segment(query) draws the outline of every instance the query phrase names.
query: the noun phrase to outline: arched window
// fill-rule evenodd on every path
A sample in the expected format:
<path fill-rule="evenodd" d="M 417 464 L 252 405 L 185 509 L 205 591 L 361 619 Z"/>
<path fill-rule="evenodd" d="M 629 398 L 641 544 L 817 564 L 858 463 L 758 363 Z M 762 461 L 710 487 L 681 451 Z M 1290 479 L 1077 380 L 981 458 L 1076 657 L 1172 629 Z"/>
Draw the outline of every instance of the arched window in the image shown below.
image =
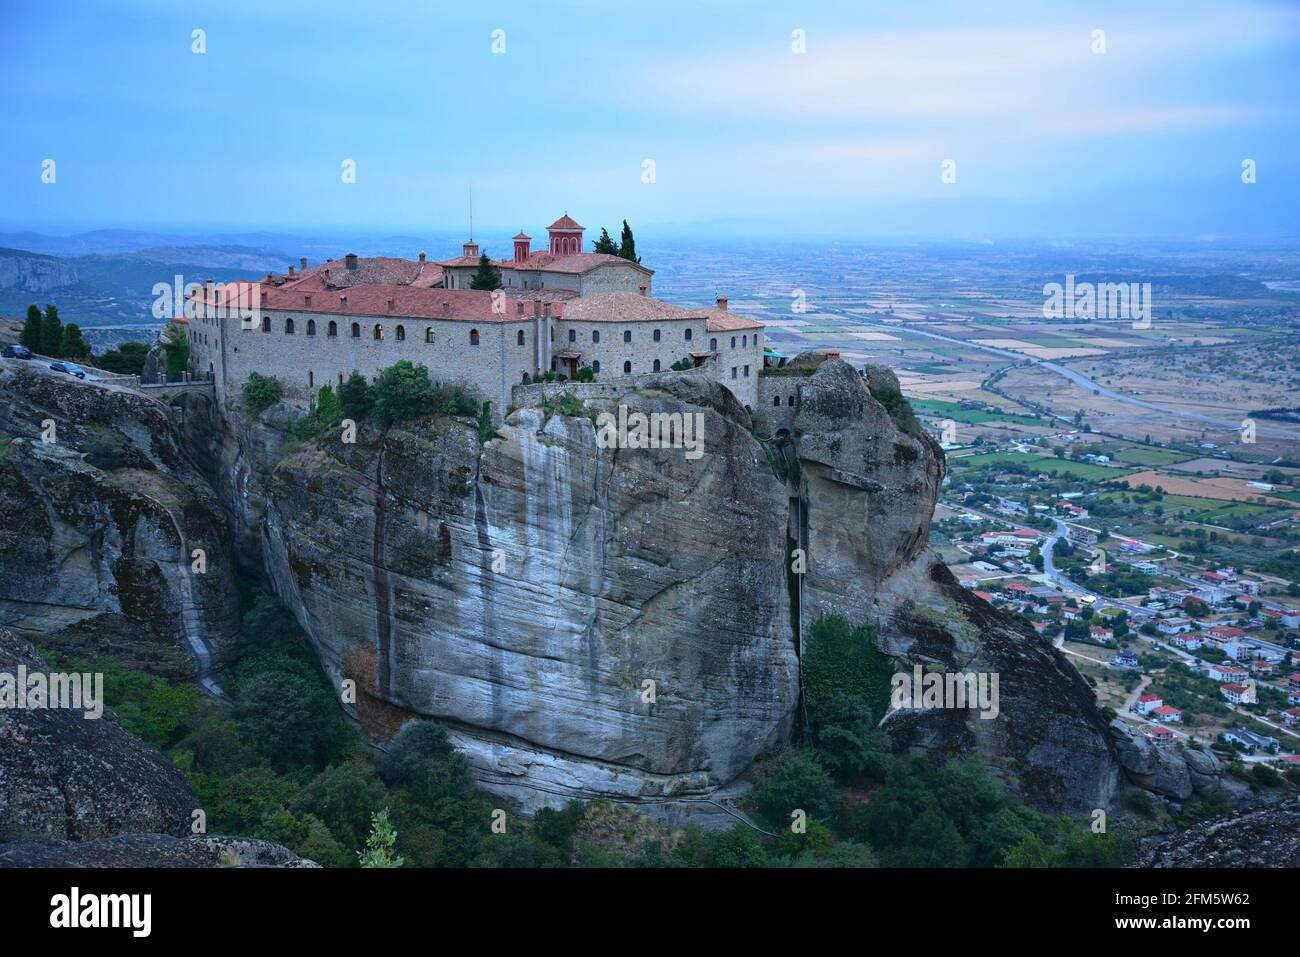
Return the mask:
<path fill-rule="evenodd" d="M 655 329 L 653 332 L 653 341 L 657 342 L 661 341 L 661 330 Z"/>
<path fill-rule="evenodd" d="M 795 396 L 791 394 L 788 398 L 787 403 L 788 406 L 793 407 L 795 404 Z"/>
<path fill-rule="evenodd" d="M 351 334 L 352 338 L 360 338 L 360 328 L 359 323 L 353 322 L 351 325 Z"/>
<path fill-rule="evenodd" d="M 630 343 L 632 340 L 632 334 L 630 330 L 625 330 L 623 334 L 623 341 L 626 343 Z"/>
<path fill-rule="evenodd" d="M 742 347 L 748 348 L 748 336 L 742 336 Z"/>
<path fill-rule="evenodd" d="M 435 339 L 435 333 L 433 327 L 430 326 L 425 328 L 425 341 L 428 345 L 434 343 Z"/>
<path fill-rule="evenodd" d="M 306 332 L 307 336 L 316 336 L 316 324 L 313 318 L 307 321 Z"/>
<path fill-rule="evenodd" d="M 661 371 L 661 363 L 659 359 L 655 359 L 653 363 L 653 371 L 657 372 Z"/>
<path fill-rule="evenodd" d="M 630 374 L 632 369 L 631 361 L 625 361 L 623 365 L 623 370 L 624 374 Z"/>
<path fill-rule="evenodd" d="M 337 322 L 332 320 L 328 323 L 327 332 L 328 337 L 337 337 L 338 331 Z"/>
<path fill-rule="evenodd" d="M 477 329 L 471 329 L 470 334 L 470 343 L 472 346 L 476 346 L 480 345 L 480 337 Z"/>
<path fill-rule="evenodd" d="M 691 328 L 687 327 L 684 332 L 684 337 L 686 341 L 691 341 L 693 337 L 693 331 Z"/>
<path fill-rule="evenodd" d="M 598 344 L 600 341 L 600 334 L 599 330 L 592 330 L 592 340 L 593 344 Z"/>
<path fill-rule="evenodd" d="M 735 350 L 737 341 L 735 336 L 732 336 L 730 342 L 730 347 Z"/>
<path fill-rule="evenodd" d="M 521 381 L 526 382 L 529 378 L 529 373 L 526 371 L 521 374 Z"/>
<path fill-rule="evenodd" d="M 778 395 L 774 396 L 773 404 L 776 408 L 781 406 L 781 397 Z"/>
<path fill-rule="evenodd" d="M 591 364 L 592 370 L 594 374 L 598 374 L 600 371 L 600 364 L 599 360 L 593 360 Z"/>
<path fill-rule="evenodd" d="M 398 325 L 395 329 L 395 337 L 396 341 L 405 341 L 405 330 L 403 325 Z"/>
<path fill-rule="evenodd" d="M 523 330 L 519 330 L 517 333 L 517 345 L 521 346 L 525 345 L 525 334 Z"/>
<path fill-rule="evenodd" d="M 291 317 L 286 319 L 284 329 L 285 334 L 294 334 L 294 322 Z"/>
<path fill-rule="evenodd" d="M 576 342 L 576 329 L 568 329 L 568 342 L 572 343 Z"/>
<path fill-rule="evenodd" d="M 376 324 L 373 329 L 373 339 L 377 341 L 383 340 L 384 336 L 382 325 Z"/>
<path fill-rule="evenodd" d="M 308 375 L 309 383 L 309 388 L 314 388 L 314 373 L 310 370 Z"/>
<path fill-rule="evenodd" d="M 716 352 L 718 348 L 718 341 L 716 337 L 710 339 L 710 351 Z"/>
<path fill-rule="evenodd" d="M 269 333 L 271 330 L 271 321 L 269 316 L 264 316 L 262 320 L 262 331 L 265 333 Z"/>

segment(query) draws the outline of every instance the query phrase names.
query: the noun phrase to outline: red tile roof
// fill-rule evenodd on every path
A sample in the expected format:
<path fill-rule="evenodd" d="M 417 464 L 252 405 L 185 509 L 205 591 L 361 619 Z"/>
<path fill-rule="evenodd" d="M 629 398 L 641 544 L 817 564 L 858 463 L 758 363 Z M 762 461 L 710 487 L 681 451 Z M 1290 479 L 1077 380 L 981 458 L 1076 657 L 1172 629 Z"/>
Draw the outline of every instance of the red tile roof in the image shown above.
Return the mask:
<path fill-rule="evenodd" d="M 708 317 L 708 332 L 729 332 L 764 328 L 763 324 L 751 318 L 714 307 L 702 309 L 703 314 Z"/>
<path fill-rule="evenodd" d="M 579 224 L 566 213 L 549 226 L 547 230 L 571 230 L 573 229 L 582 230 L 586 228 Z"/>
<path fill-rule="evenodd" d="M 439 319 L 487 324 L 523 321 L 531 319 L 531 308 L 519 315 L 516 307 L 494 312 L 492 295 L 489 291 L 435 289 L 422 287 L 373 284 L 354 286 L 340 291 L 326 288 L 322 277 L 317 274 L 299 283 L 278 287 L 242 282 L 213 288 L 212 295 L 202 295 L 195 298 L 216 308 L 255 307 L 254 299 L 262 292 L 267 293 L 260 305 L 265 309 L 298 313 L 332 313 L 350 316 L 395 319 Z M 562 315 L 564 303 L 552 304 L 552 316 Z"/>

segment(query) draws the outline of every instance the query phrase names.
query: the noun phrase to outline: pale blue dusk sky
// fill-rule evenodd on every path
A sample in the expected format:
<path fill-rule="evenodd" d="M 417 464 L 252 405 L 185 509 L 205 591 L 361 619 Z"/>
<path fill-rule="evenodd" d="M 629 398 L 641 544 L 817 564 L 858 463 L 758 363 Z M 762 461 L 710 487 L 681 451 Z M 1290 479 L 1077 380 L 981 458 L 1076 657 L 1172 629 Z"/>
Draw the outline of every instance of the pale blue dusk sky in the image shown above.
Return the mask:
<path fill-rule="evenodd" d="M 462 227 L 471 185 L 478 224 L 534 234 L 566 209 L 589 225 L 620 221 L 709 232 L 950 236 L 1295 237 L 1300 219 L 1300 8 L 1291 2 L 898 3 L 670 2 L 171 2 L 59 3 L 6 0 L 0 47 L 0 226 L 52 232 L 109 227 L 185 230 L 336 229 L 375 232 Z M 1244 159 L 1256 161 L 1257 183 L 1241 183 Z M 56 183 L 42 184 L 42 162 L 56 160 Z M 343 161 L 356 161 L 356 184 L 340 181 Z M 195 28 L 206 32 L 206 53 L 191 52 Z M 944 160 L 955 161 L 956 183 L 941 182 Z M 804 31 L 806 53 L 793 52 L 793 31 Z M 1095 30 L 1105 30 L 1105 53 L 1093 52 Z M 492 52 L 495 30 L 504 31 L 504 53 Z M 643 182 L 646 161 L 654 161 L 654 183 Z"/>

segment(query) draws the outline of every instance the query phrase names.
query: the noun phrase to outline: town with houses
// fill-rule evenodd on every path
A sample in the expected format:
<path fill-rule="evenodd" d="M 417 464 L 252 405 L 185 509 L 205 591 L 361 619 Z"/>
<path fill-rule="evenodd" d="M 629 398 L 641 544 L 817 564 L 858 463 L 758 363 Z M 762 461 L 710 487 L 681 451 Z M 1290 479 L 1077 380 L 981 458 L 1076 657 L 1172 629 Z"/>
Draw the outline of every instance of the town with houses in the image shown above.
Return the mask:
<path fill-rule="evenodd" d="M 1300 522 L 1300 507 L 1291 501 L 1292 469 L 1247 486 L 1261 494 L 1254 508 L 1225 518 L 1169 511 L 1183 501 L 1159 487 L 1106 482 L 1110 468 L 1117 479 L 1133 472 L 1122 468 L 1125 450 L 1141 459 L 1156 450 L 1130 443 L 1115 456 L 1097 450 L 1121 444 L 1077 429 L 964 447 L 946 442 L 950 470 L 936 514 L 936 543 L 963 584 L 992 605 L 1017 616 L 1067 654 L 1092 686 L 1108 715 L 1121 718 L 1160 747 L 1208 746 L 1244 775 L 1257 764 L 1282 772 L 1300 765 L 1300 590 L 1291 578 L 1269 573 L 1267 549 L 1235 549 L 1241 565 L 1220 564 L 1208 543 L 1292 541 Z M 1214 450 L 1188 449 L 1181 456 L 1188 459 Z M 1226 472 L 1233 467 L 1222 454 L 1215 459 Z"/>

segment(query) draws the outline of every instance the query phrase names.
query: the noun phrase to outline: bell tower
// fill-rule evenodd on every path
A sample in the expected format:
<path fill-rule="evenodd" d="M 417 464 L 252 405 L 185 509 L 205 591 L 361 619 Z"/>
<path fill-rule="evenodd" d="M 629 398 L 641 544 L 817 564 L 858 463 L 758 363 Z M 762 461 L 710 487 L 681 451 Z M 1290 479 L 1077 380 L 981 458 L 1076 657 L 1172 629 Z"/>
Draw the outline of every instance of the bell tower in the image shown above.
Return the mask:
<path fill-rule="evenodd" d="M 585 228 L 570 217 L 567 212 L 547 228 L 550 240 L 549 247 L 549 252 L 556 257 L 563 257 L 583 252 L 582 239 Z"/>

